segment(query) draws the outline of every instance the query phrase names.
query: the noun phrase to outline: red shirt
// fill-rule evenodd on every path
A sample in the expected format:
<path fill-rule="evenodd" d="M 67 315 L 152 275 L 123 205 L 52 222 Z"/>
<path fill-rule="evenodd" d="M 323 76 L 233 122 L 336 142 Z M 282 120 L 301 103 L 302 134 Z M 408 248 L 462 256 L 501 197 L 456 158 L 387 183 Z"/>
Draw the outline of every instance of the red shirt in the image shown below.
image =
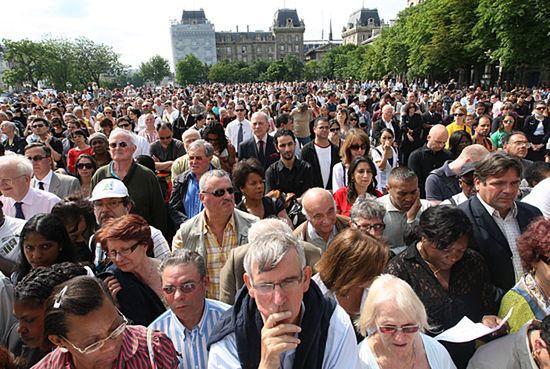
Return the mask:
<path fill-rule="evenodd" d="M 336 205 L 337 213 L 345 216 L 350 217 L 350 211 L 353 205 L 348 202 L 347 199 L 348 187 L 342 187 L 336 191 L 333 195 Z M 380 197 L 383 195 L 377 189 L 373 191 L 375 192 L 370 194 L 376 197 Z"/>

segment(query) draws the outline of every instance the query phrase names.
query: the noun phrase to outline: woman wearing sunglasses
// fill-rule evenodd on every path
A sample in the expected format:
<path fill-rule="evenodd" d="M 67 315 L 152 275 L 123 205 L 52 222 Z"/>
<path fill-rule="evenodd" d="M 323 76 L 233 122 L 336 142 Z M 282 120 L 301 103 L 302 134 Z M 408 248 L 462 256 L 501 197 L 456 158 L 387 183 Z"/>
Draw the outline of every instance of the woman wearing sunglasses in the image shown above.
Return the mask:
<path fill-rule="evenodd" d="M 97 169 L 96 161 L 94 157 L 88 154 L 83 154 L 78 157 L 75 164 L 76 172 L 76 178 L 80 181 L 81 192 L 84 196 L 88 196 L 91 192 L 91 179 Z"/>
<path fill-rule="evenodd" d="M 112 296 L 117 300 L 121 310 L 133 323 L 147 326 L 166 310 L 162 300 L 162 288 L 161 275 L 159 270 L 160 260 L 150 257 L 153 247 L 153 243 L 149 224 L 140 215 L 130 214 L 118 218 L 110 219 L 104 223 L 96 235 L 96 239 L 100 244 L 112 264 L 104 275 L 106 283 Z"/>
<path fill-rule="evenodd" d="M 424 333 L 432 328 L 428 323 L 426 310 L 422 302 L 411 287 L 404 281 L 391 275 L 385 274 L 375 279 L 371 286 L 357 325 L 362 335 L 369 337 L 359 344 L 359 369 L 384 369 L 388 368 L 417 369 L 457 369 L 445 348 L 437 341 Z"/>
<path fill-rule="evenodd" d="M 466 131 L 472 137 L 472 131 L 471 126 L 468 125 L 466 119 L 467 113 L 467 109 L 463 106 L 458 106 L 453 112 L 454 117 L 454 121 L 449 125 L 448 124 L 447 128 L 449 139 L 455 131 L 461 131 L 459 130 Z M 449 144 L 447 144 L 448 149 Z"/>
<path fill-rule="evenodd" d="M 332 173 L 332 191 L 335 192 L 339 189 L 348 185 L 348 178 L 347 174 L 349 166 L 355 157 L 364 156 L 370 156 L 370 140 L 367 134 L 362 129 L 350 129 L 343 143 L 340 147 L 340 154 L 341 162 L 334 165 Z M 332 123 L 330 128 L 332 131 Z"/>
<path fill-rule="evenodd" d="M 515 122 L 516 118 L 512 113 L 505 113 L 502 118 L 501 123 L 498 128 L 498 130 L 491 135 L 491 141 L 495 148 L 502 148 L 502 138 L 513 131 L 515 126 Z"/>
<path fill-rule="evenodd" d="M 164 333 L 149 331 L 146 327 L 128 325 L 128 320 L 116 307 L 104 284 L 93 277 L 79 276 L 57 287 L 46 302 L 44 329 L 45 336 L 57 347 L 33 368 L 38 369 L 63 369 L 114 368 L 137 369 L 142 368 L 175 369 L 179 364 L 178 355 L 171 341 Z"/>
<path fill-rule="evenodd" d="M 480 254 L 468 248 L 468 242 L 472 227 L 471 223 L 461 209 L 447 205 L 441 205 L 427 209 L 420 217 L 417 234 L 410 237 L 414 239 L 408 248 L 389 262 L 385 271 L 400 278 L 409 283 L 426 308 L 429 324 L 437 332 L 451 328 L 465 316 L 475 322 L 481 322 L 485 325 L 493 327 L 499 323 L 500 319 L 494 315 L 497 311 L 502 294 L 490 281 L 486 262 Z M 475 349 L 475 341 L 464 343 L 454 343 L 442 342 L 458 368 L 465 368 Z"/>

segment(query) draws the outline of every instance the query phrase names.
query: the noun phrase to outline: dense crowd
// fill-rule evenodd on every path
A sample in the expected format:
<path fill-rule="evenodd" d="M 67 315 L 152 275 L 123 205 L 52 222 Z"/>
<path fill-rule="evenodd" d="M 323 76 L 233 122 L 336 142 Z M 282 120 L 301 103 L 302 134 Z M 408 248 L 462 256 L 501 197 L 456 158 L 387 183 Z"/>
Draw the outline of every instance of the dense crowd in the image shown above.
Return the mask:
<path fill-rule="evenodd" d="M 103 89 L 91 84 L 85 91 L 11 94 L 0 102 L 0 368 L 381 368 L 541 368 L 550 366 L 550 174 L 550 88 L 516 88 L 509 91 L 458 86 L 453 79 L 445 84 L 411 83 L 387 79 L 380 82 L 335 81 L 197 85 L 182 87 Z M 465 317 L 495 330 L 488 335 L 451 343 L 433 338 Z"/>

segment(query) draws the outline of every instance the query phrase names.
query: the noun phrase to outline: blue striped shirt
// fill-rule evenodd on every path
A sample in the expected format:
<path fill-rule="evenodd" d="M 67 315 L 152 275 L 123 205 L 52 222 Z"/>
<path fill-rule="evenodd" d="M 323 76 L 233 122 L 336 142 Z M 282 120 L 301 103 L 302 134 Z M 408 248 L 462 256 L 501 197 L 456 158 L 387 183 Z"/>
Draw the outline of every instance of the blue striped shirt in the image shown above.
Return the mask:
<path fill-rule="evenodd" d="M 209 299 L 205 299 L 205 305 L 203 314 L 199 324 L 189 331 L 179 320 L 172 310 L 168 310 L 151 323 L 149 328 L 163 332 L 171 339 L 177 351 L 181 353 L 179 369 L 202 369 L 207 368 L 208 357 L 207 342 L 212 331 L 216 323 L 222 315 L 231 306 L 222 302 Z"/>

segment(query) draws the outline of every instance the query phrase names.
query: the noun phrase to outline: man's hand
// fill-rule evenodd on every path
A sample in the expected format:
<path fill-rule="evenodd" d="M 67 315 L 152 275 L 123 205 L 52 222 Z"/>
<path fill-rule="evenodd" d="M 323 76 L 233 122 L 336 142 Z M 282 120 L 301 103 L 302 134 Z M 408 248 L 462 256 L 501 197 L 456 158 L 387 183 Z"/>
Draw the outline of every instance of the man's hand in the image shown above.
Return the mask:
<path fill-rule="evenodd" d="M 279 324 L 279 322 L 290 317 L 292 312 L 286 311 L 277 313 L 271 314 L 265 322 L 261 332 L 261 357 L 258 369 L 278 369 L 280 366 L 280 360 L 279 355 L 284 352 L 288 351 L 297 347 L 300 341 L 294 334 L 301 332 L 301 327 L 293 324 Z"/>
<path fill-rule="evenodd" d="M 415 201 L 413 204 L 406 214 L 408 223 L 409 222 L 413 222 L 415 220 L 418 213 L 421 208 L 420 195 L 419 191 L 418 193 Z"/>

